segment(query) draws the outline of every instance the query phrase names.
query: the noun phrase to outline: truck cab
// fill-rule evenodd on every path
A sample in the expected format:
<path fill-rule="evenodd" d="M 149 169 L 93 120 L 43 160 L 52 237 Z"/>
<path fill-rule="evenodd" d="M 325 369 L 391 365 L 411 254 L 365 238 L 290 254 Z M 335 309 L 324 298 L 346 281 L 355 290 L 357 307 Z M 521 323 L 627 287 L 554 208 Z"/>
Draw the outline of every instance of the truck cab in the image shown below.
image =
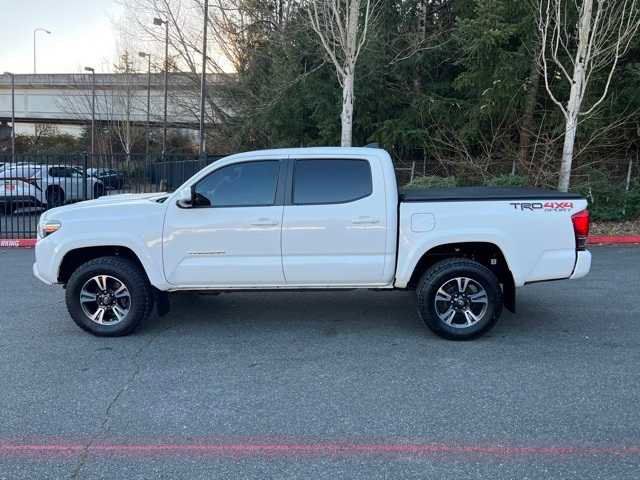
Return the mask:
<path fill-rule="evenodd" d="M 387 188 L 387 184 L 396 185 L 391 162 L 383 162 L 369 151 L 338 149 L 320 154 L 301 152 L 292 155 L 282 152 L 259 156 L 240 156 L 223 161 L 213 170 L 195 178 L 177 194 L 185 200 L 168 204 L 165 220 L 163 257 L 166 280 L 172 289 L 217 288 L 346 287 L 391 287 L 393 282 L 397 233 L 397 188 Z"/>

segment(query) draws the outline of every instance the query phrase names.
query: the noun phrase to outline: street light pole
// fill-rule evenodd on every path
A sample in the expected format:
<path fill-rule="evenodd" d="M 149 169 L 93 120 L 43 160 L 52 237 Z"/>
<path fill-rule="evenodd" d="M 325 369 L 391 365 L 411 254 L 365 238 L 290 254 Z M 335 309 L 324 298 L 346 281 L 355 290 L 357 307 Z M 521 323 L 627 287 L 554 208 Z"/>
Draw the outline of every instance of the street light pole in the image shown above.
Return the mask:
<path fill-rule="evenodd" d="M 167 108 L 168 86 L 168 59 L 169 25 L 168 21 L 156 17 L 153 20 L 153 24 L 157 26 L 165 25 L 165 48 L 164 71 L 164 104 L 163 125 L 162 148 L 162 158 L 164 161 L 166 153 L 167 131 Z"/>
<path fill-rule="evenodd" d="M 200 138 L 199 153 L 202 160 L 206 155 L 206 146 L 205 123 L 205 108 L 206 86 L 207 49 L 207 38 L 208 16 L 208 0 L 204 0 L 204 13 L 203 32 L 202 55 L 201 89 L 200 108 L 200 123 L 199 127 L 200 131 Z"/>
<path fill-rule="evenodd" d="M 150 101 L 151 79 L 151 54 L 144 52 L 139 52 L 139 56 L 143 58 L 147 57 L 148 61 L 147 84 L 147 101 L 146 114 L 145 137 L 145 159 L 148 163 L 149 158 L 150 136 Z"/>
<path fill-rule="evenodd" d="M 95 69 L 91 67 L 84 67 L 84 70 L 91 73 L 92 77 L 92 98 L 91 111 L 92 109 L 91 118 L 91 159 L 93 165 L 95 161 L 95 91 L 96 87 L 95 78 Z M 83 181 L 83 196 L 84 200 L 88 200 L 87 183 L 88 183 L 87 176 L 87 167 L 88 167 L 86 155 L 85 154 L 85 159 Z"/>
<path fill-rule="evenodd" d="M 37 28 L 33 30 L 33 73 L 35 74 L 37 73 L 36 52 L 36 36 L 37 32 L 44 32 L 47 34 L 51 34 L 51 31 L 48 30 L 43 28 Z"/>
<path fill-rule="evenodd" d="M 5 75 L 9 75 L 11 79 L 11 116 L 12 120 L 11 141 L 12 163 L 16 164 L 15 137 L 15 81 L 14 74 L 10 72 L 4 72 Z"/>
<path fill-rule="evenodd" d="M 94 161 L 95 149 L 95 98 L 96 96 L 95 69 L 91 67 L 84 67 L 84 70 L 91 73 L 92 77 L 92 91 L 91 114 L 91 157 Z"/>

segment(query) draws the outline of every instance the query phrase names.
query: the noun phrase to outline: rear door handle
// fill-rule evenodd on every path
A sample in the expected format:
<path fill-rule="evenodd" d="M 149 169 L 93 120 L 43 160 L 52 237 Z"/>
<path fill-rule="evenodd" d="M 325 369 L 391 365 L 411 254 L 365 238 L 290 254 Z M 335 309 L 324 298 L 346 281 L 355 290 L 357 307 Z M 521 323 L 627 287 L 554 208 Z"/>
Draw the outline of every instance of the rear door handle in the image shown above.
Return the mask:
<path fill-rule="evenodd" d="M 363 217 L 358 217 L 352 220 L 352 224 L 357 225 L 373 225 L 378 224 L 380 223 L 380 219 L 372 217 L 366 216 L 361 216 Z"/>
<path fill-rule="evenodd" d="M 260 218 L 250 224 L 252 226 L 263 226 L 261 227 L 275 226 L 280 225 L 278 224 L 280 223 L 275 220 L 267 218 Z"/>

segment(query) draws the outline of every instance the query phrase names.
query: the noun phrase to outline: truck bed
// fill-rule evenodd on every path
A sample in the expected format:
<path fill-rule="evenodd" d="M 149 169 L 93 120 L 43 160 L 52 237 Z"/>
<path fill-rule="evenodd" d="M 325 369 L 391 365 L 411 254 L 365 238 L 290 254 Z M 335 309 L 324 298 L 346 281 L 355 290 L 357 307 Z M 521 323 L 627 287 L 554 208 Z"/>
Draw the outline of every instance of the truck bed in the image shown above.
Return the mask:
<path fill-rule="evenodd" d="M 550 190 L 535 188 L 505 187 L 452 187 L 446 188 L 404 189 L 399 192 L 399 197 L 401 202 L 440 202 L 463 201 L 489 201 L 512 200 L 575 200 L 583 198 L 580 194 L 572 193 L 566 193 Z"/>

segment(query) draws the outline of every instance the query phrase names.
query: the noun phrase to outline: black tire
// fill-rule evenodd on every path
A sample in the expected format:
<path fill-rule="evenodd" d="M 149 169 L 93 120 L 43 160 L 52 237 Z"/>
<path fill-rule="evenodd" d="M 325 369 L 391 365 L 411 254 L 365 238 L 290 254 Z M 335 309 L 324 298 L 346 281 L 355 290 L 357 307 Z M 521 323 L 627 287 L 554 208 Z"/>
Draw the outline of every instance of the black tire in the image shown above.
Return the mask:
<path fill-rule="evenodd" d="M 96 258 L 80 266 L 71 276 L 67 284 L 65 297 L 68 310 L 73 320 L 80 328 L 97 336 L 111 337 L 124 336 L 132 333 L 141 322 L 148 318 L 153 306 L 153 291 L 145 274 L 140 267 L 133 262 L 125 258 L 113 256 Z M 90 319 L 83 309 L 80 300 L 80 293 L 87 282 L 99 275 L 106 275 L 114 278 L 127 287 L 130 297 L 129 310 L 122 320 L 114 324 L 100 324 Z"/>
<path fill-rule="evenodd" d="M 47 204 L 48 208 L 53 208 L 64 205 L 65 200 L 65 196 L 64 192 L 61 188 L 57 187 L 50 187 L 46 193 Z"/>
<path fill-rule="evenodd" d="M 94 186 L 93 198 L 96 199 L 104 195 L 104 185 L 99 183 L 96 183 Z"/>
<path fill-rule="evenodd" d="M 488 332 L 496 323 L 502 313 L 503 301 L 502 291 L 497 277 L 492 271 L 480 263 L 462 258 L 451 258 L 437 263 L 428 269 L 421 278 L 416 290 L 418 302 L 418 312 L 427 327 L 440 337 L 451 340 L 470 340 L 478 337 Z M 461 294 L 457 278 L 467 278 L 472 280 L 465 285 Z M 468 309 L 477 309 L 469 314 L 479 318 L 476 323 L 472 323 L 467 316 Z M 486 296 L 486 310 L 482 301 L 471 302 L 470 298 L 476 296 L 483 300 Z M 438 315 L 437 307 L 440 311 L 440 315 L 451 318 L 449 324 Z M 436 294 L 440 300 L 448 295 L 450 299 L 436 301 Z M 441 287 L 445 293 L 438 294 Z M 483 296 L 480 287 L 484 289 L 485 295 Z"/>

